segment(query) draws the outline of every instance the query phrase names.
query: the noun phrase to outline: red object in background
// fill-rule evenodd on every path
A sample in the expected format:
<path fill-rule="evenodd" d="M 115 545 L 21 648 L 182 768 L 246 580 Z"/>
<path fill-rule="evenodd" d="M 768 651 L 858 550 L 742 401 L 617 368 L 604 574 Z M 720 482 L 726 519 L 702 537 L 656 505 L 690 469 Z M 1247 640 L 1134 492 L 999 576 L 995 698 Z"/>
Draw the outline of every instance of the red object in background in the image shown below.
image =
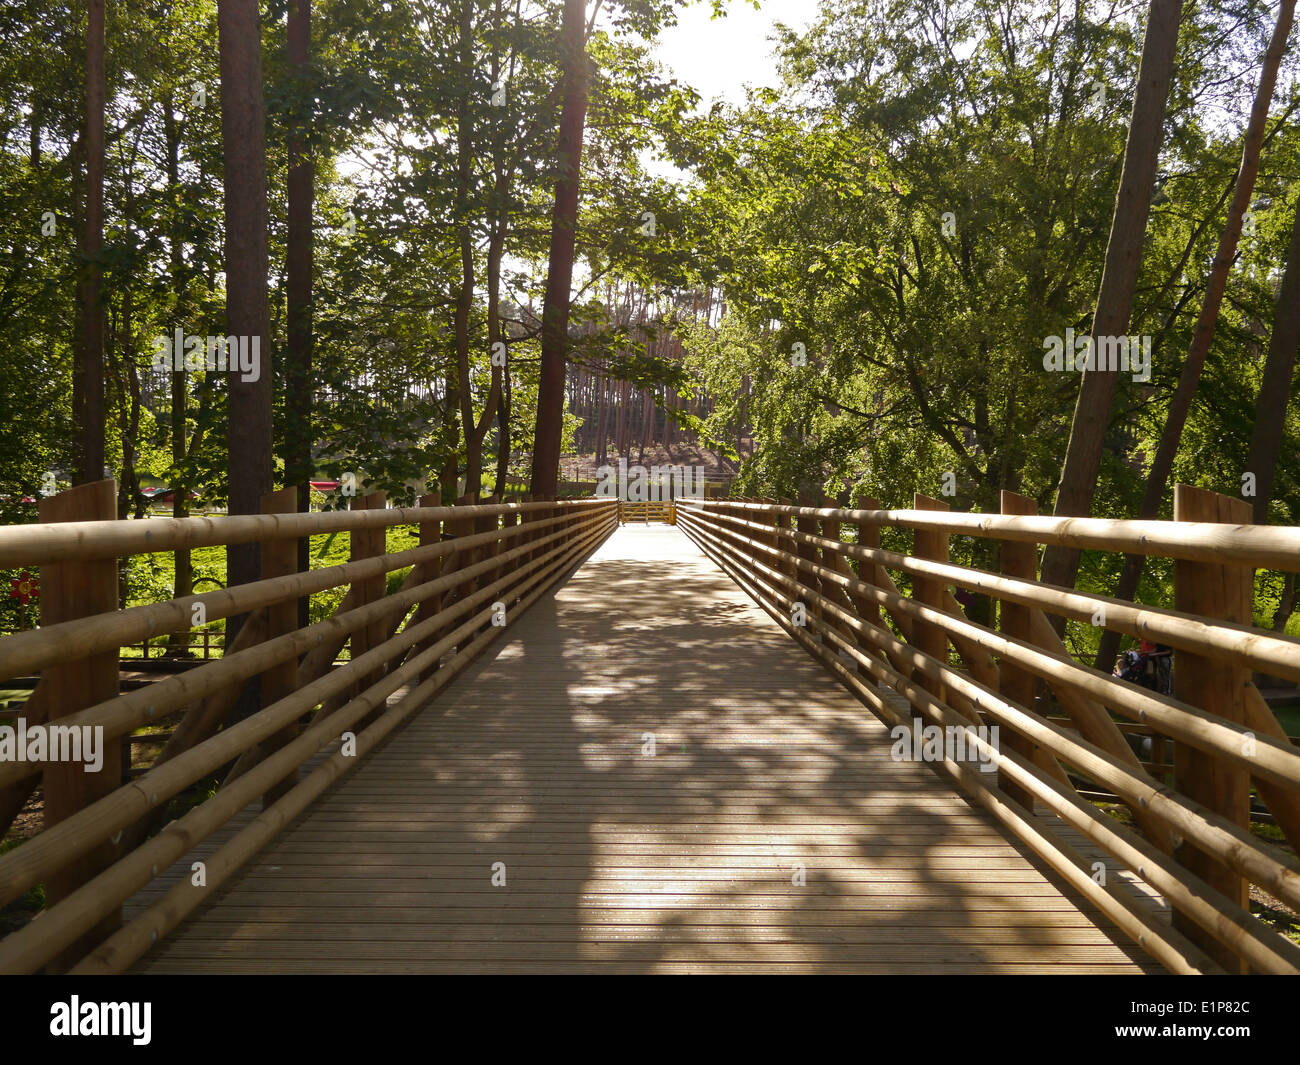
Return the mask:
<path fill-rule="evenodd" d="M 24 607 L 32 598 L 39 598 L 40 593 L 38 580 L 25 571 L 21 571 L 19 578 L 11 579 L 11 587 L 10 598 L 17 599 Z"/>
<path fill-rule="evenodd" d="M 340 482 L 336 480 L 314 480 L 309 482 L 309 486 L 313 489 L 319 491 L 332 491 L 339 487 Z"/>
<path fill-rule="evenodd" d="M 150 497 L 150 502 L 160 502 L 167 503 L 174 502 L 176 491 L 175 489 L 159 489 Z M 195 501 L 199 498 L 195 492 L 188 492 L 188 498 Z"/>

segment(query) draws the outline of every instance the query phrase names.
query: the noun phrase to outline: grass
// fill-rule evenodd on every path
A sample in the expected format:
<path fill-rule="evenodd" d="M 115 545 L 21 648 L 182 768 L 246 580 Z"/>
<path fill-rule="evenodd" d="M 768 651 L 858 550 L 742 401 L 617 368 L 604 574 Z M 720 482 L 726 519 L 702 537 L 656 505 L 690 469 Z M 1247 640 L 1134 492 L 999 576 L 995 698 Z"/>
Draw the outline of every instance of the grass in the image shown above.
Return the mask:
<path fill-rule="evenodd" d="M 130 561 L 130 591 L 126 605 L 130 607 L 164 602 L 171 598 L 173 590 L 174 556 L 170 551 L 138 557 Z M 197 595 L 225 587 L 227 575 L 224 547 L 194 549 L 191 559 L 194 570 L 194 588 Z M 350 536 L 345 532 L 333 532 L 311 536 L 309 550 L 310 569 L 315 570 L 341 565 L 350 561 Z M 314 623 L 330 618 L 342 601 L 347 591 L 347 585 L 325 590 L 310 596 L 310 621 Z M 396 553 L 419 545 L 418 531 L 412 526 L 393 526 L 386 529 L 386 551 Z M 196 637 L 204 628 L 219 633 L 224 632 L 224 620 L 219 619 L 193 630 L 192 654 L 202 656 L 202 644 Z M 147 640 L 150 658 L 161 657 L 171 642 L 169 635 L 161 635 Z M 387 589 L 393 591 L 410 571 L 409 567 L 388 574 Z M 139 659 L 144 657 L 141 644 L 121 648 L 122 659 Z M 221 640 L 212 639 L 210 655 L 214 658 L 221 657 Z"/>
<path fill-rule="evenodd" d="M 20 704 L 25 702 L 32 694 L 33 688 L 0 688 L 0 708 L 4 708 L 7 704 L 16 703 Z M 10 705 L 9 709 L 16 709 Z"/>

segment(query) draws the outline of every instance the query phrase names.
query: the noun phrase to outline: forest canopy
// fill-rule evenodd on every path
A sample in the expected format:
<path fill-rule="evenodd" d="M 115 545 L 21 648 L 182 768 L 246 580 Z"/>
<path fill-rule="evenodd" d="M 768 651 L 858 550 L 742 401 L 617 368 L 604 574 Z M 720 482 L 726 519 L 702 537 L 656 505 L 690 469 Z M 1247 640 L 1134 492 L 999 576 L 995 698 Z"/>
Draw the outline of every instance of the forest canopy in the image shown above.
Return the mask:
<path fill-rule="evenodd" d="M 634 455 L 692 456 L 727 474 L 735 494 L 909 505 L 914 491 L 945 495 L 955 509 L 996 510 L 1003 489 L 1064 513 L 1067 481 L 1095 514 L 1168 516 L 1175 481 L 1240 496 L 1249 477 L 1265 485 L 1256 520 L 1300 524 L 1300 409 L 1288 400 L 1295 356 L 1282 321 L 1287 269 L 1295 266 L 1299 93 L 1287 5 L 1196 0 L 1172 5 L 914 0 L 824 0 L 806 28 L 777 27 L 780 85 L 751 89 L 742 101 L 705 100 L 659 60 L 655 38 L 679 16 L 674 1 L 280 0 L 264 5 L 193 0 L 97 5 L 10 0 L 0 18 L 0 405 L 0 504 L 6 521 L 32 521 L 38 496 L 91 475 L 118 479 L 120 517 L 145 515 L 152 491 L 170 488 L 177 516 L 192 505 L 244 511 L 262 490 L 348 476 L 396 501 L 557 490 L 559 454 L 579 469 Z M 1113 374 L 1099 432 L 1082 421 L 1088 373 L 1049 364 L 1054 342 L 1090 335 L 1124 241 L 1135 264 L 1124 332 L 1150 372 Z M 264 319 L 265 383 L 235 384 L 217 369 L 157 367 L 158 339 L 237 336 L 235 304 Z M 1173 56 L 1155 126 L 1141 130 L 1138 69 L 1164 43 Z M 1121 179 L 1145 146 L 1153 170 L 1136 234 L 1120 231 Z M 264 212 L 265 248 L 237 248 L 231 218 L 254 219 Z M 1067 441 L 1098 454 L 1063 472 Z M 261 89 L 245 114 L 231 77 Z M 107 12 L 100 57 L 87 11 Z M 256 35 L 239 52 L 237 8 Z M 103 471 L 86 433 L 99 418 Z M 1210 330 L 1197 328 L 1217 287 Z M 1280 610 L 1294 586 L 1271 591 Z"/>

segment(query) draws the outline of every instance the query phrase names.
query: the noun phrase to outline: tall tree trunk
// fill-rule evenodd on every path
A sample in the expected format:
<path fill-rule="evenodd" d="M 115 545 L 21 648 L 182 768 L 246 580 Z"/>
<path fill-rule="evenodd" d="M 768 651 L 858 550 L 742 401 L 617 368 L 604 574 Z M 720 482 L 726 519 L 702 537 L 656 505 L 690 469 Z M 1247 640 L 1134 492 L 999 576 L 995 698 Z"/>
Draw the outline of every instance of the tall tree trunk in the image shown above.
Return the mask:
<path fill-rule="evenodd" d="M 84 133 L 85 168 L 84 217 L 80 235 L 80 275 L 78 287 L 78 323 L 73 398 L 78 440 L 74 481 L 78 484 L 101 480 L 104 476 L 105 456 L 104 350 L 104 311 L 101 301 L 102 266 L 99 261 L 103 237 L 103 191 L 105 103 L 105 0 L 87 0 L 85 128 Z"/>
<path fill-rule="evenodd" d="M 1293 222 L 1287 263 L 1277 298 L 1274 323 L 1257 403 L 1256 417 L 1245 469 L 1256 475 L 1256 495 L 1253 501 L 1255 523 L 1267 524 L 1269 504 L 1272 500 L 1277 461 L 1282 447 L 1287 406 L 1293 393 L 1293 375 L 1300 335 L 1300 206 Z"/>
<path fill-rule="evenodd" d="M 297 508 L 300 513 L 310 511 L 310 479 L 313 472 L 312 392 L 313 326 L 312 320 L 314 165 L 308 146 L 311 94 L 303 92 L 310 77 L 311 0 L 289 0 L 287 23 L 287 58 L 299 90 L 299 104 L 288 137 L 286 285 L 287 333 L 285 380 L 285 482 L 297 486 Z M 298 540 L 298 570 L 310 569 L 310 537 Z M 299 625 L 305 627 L 309 622 L 309 597 L 299 599 Z"/>
<path fill-rule="evenodd" d="M 506 440 L 505 456 L 507 469 L 504 473 L 501 468 L 502 453 L 498 445 L 495 495 L 504 496 L 508 467 L 509 413 L 505 397 L 508 373 L 508 355 L 500 311 L 500 288 L 501 266 L 504 255 L 507 222 L 502 198 L 505 192 L 503 175 L 499 172 L 495 190 L 492 225 L 489 240 L 487 264 L 487 315 L 489 350 L 491 354 L 491 384 L 484 411 L 475 429 L 476 444 L 481 464 L 482 446 L 493 418 L 500 412 L 498 431 Z M 506 351 L 505 364 L 498 364 L 496 357 L 499 344 Z"/>
<path fill-rule="evenodd" d="M 1132 303 L 1143 248 L 1176 45 L 1182 0 L 1151 0 L 1120 183 L 1092 327 L 1093 337 L 1127 335 Z M 1090 511 L 1119 371 L 1104 369 L 1085 370 L 1081 381 L 1054 512 L 1056 516 L 1087 516 Z M 1078 566 L 1079 551 L 1049 545 L 1043 558 L 1042 579 L 1053 584 L 1073 585 Z"/>
<path fill-rule="evenodd" d="M 509 189 L 514 169 L 507 157 L 507 123 L 504 119 L 497 122 L 493 136 L 493 168 L 494 178 L 493 197 L 488 209 L 491 222 L 487 263 L 488 287 L 488 330 L 489 348 L 495 357 L 498 343 L 503 346 L 505 354 L 500 366 L 494 356 L 492 363 L 492 386 L 497 398 L 497 445 L 495 491 L 498 498 L 504 498 L 509 477 L 510 445 L 510 387 L 508 346 L 501 320 L 500 307 L 501 264 L 504 257 L 509 220 Z M 494 87 L 499 84 L 503 73 L 500 55 L 494 49 L 491 72 Z M 499 39 L 504 15 L 502 2 L 498 2 L 494 9 L 495 38 Z M 514 54 L 509 59 L 509 70 L 513 74 Z M 483 430 L 486 434 L 488 418 L 485 414 Z"/>
<path fill-rule="evenodd" d="M 557 149 L 558 172 L 553 209 L 547 283 L 543 302 L 541 363 L 530 487 L 533 498 L 553 498 L 557 491 L 563 420 L 565 367 L 568 343 L 568 324 L 576 234 L 581 156 L 587 101 L 587 57 L 585 47 L 585 0 L 565 0 L 561 43 L 564 65 L 562 110 Z"/>
<path fill-rule="evenodd" d="M 655 409 L 653 392 L 648 385 L 644 392 L 642 429 L 638 460 L 638 464 L 644 465 L 645 451 L 651 440 L 654 420 L 654 413 Z"/>
<path fill-rule="evenodd" d="M 272 371 L 269 335 L 266 165 L 260 23 L 257 0 L 218 0 L 221 83 L 221 120 L 225 162 L 225 253 L 227 333 L 259 345 L 260 357 L 254 380 L 244 381 L 237 370 L 226 374 L 229 403 L 227 434 L 229 482 L 229 514 L 256 514 L 272 483 Z M 257 544 L 227 546 L 228 583 L 233 586 L 259 579 L 259 558 Z M 226 635 L 231 639 L 242 623 L 242 617 L 229 622 Z"/>
<path fill-rule="evenodd" d="M 1230 270 L 1236 255 L 1244 218 L 1252 197 L 1276 78 L 1293 20 L 1295 0 L 1281 0 L 1271 41 L 1262 60 L 1260 78 L 1245 135 L 1233 196 L 1210 271 L 1200 313 L 1147 480 L 1138 518 L 1151 519 L 1157 517 L 1214 333 Z M 1115 593 L 1116 598 L 1133 600 L 1144 568 L 1144 555 L 1127 555 Z M 1094 666 L 1107 672 L 1114 666 L 1121 634 L 1107 629 L 1103 632 Z M 1290 307 L 1279 301 L 1277 323 L 1283 323 L 1288 313 L 1295 321 L 1294 299 Z M 1290 384 L 1289 361 L 1281 392 L 1283 413 Z M 1261 520 L 1256 496 L 1256 522 Z M 1292 332 L 1291 351 L 1294 357 L 1295 341 Z M 1261 403 L 1265 402 L 1266 391 L 1261 391 Z M 1259 471 L 1248 463 L 1247 470 Z"/>
<path fill-rule="evenodd" d="M 622 457 L 626 457 L 629 453 L 628 441 L 629 437 L 629 417 L 628 406 L 630 399 L 630 383 L 619 381 L 618 392 L 617 432 L 615 443 L 615 449 Z"/>
<path fill-rule="evenodd" d="M 445 382 L 443 413 L 443 428 L 448 450 L 440 474 L 440 491 L 443 504 L 447 506 L 460 496 L 458 455 L 460 440 L 459 391 L 456 375 L 456 366 L 448 366 Z"/>
<path fill-rule="evenodd" d="M 131 286 L 127 283 L 121 297 L 120 327 L 111 330 L 112 342 L 111 349 L 116 355 L 108 360 L 114 364 L 118 398 L 119 422 L 122 450 L 122 468 L 118 488 L 118 518 L 123 519 L 133 515 L 137 518 L 142 517 L 144 499 L 140 492 L 137 465 L 141 403 L 140 385 L 133 341 L 134 317 L 134 301 Z M 125 608 L 126 598 L 123 594 L 121 602 Z"/>
<path fill-rule="evenodd" d="M 174 472 L 168 486 L 173 490 L 172 517 L 179 520 L 189 516 L 188 483 L 179 473 L 186 457 L 187 410 L 188 398 L 187 371 L 183 368 L 170 371 L 171 405 L 170 417 L 172 465 Z M 166 149 L 166 165 L 173 226 L 179 221 L 182 192 L 179 171 L 181 127 L 175 116 L 173 98 L 170 92 L 163 99 L 163 118 Z M 174 230 L 169 239 L 169 283 L 175 297 L 173 328 L 184 326 L 184 313 L 188 306 L 182 239 Z M 187 548 L 177 548 L 173 553 L 173 594 L 175 598 L 189 597 L 193 590 L 193 571 L 191 551 Z M 188 654 L 186 633 L 173 634 L 169 645 L 173 654 Z"/>
<path fill-rule="evenodd" d="M 503 369 L 501 397 L 498 406 L 498 424 L 496 478 L 499 493 L 504 494 L 510 473 L 511 443 L 510 423 L 511 413 L 511 390 L 508 365 Z"/>
<path fill-rule="evenodd" d="M 470 222 L 473 179 L 473 120 L 471 99 L 467 90 L 459 103 L 457 145 L 457 227 L 461 258 L 462 278 L 456 306 L 454 331 L 458 374 L 460 417 L 466 448 L 466 494 L 478 499 L 482 482 L 482 445 L 499 399 L 501 382 L 500 368 L 492 365 L 491 385 L 482 416 L 475 420 L 470 369 L 470 324 L 475 288 L 474 240 Z M 474 77 L 473 0 L 461 0 L 460 58 L 465 88 L 471 84 Z M 489 270 L 496 270 L 496 277 L 488 279 L 489 301 L 494 304 L 499 297 L 499 273 L 504 233 L 499 226 L 494 203 L 491 207 Z M 499 146 L 494 142 L 494 202 L 502 184 Z M 499 321 L 499 308 L 493 305 L 489 317 Z M 494 325 L 490 322 L 489 341 L 495 341 Z M 493 79 L 495 83 L 498 67 L 494 56 Z"/>
<path fill-rule="evenodd" d="M 473 0 L 460 0 L 460 56 L 462 92 L 458 107 L 457 136 L 456 220 L 461 267 L 461 278 L 454 315 L 454 337 L 459 387 L 460 422 L 464 433 L 467 459 L 465 493 L 477 498 L 481 485 L 481 454 L 474 433 L 473 397 L 470 379 L 469 325 L 474 295 L 474 247 L 470 224 L 470 192 L 473 181 L 472 126 L 470 90 L 474 77 L 472 28 Z"/>
<path fill-rule="evenodd" d="M 607 454 L 607 429 L 608 415 L 607 402 L 608 384 L 604 371 L 603 361 L 598 381 L 598 406 L 594 460 L 597 467 L 605 465 Z"/>

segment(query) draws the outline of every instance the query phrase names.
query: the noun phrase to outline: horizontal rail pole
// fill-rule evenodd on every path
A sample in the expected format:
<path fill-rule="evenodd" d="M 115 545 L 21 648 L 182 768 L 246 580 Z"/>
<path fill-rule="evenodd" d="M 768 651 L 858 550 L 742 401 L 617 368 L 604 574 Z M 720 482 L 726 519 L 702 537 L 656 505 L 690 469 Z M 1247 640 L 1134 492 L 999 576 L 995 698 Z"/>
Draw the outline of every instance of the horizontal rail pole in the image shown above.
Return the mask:
<path fill-rule="evenodd" d="M 1300 861 L 1262 842 L 1230 820 L 1149 778 L 1140 777 L 1102 748 L 1007 699 L 967 675 L 857 618 L 803 583 L 795 581 L 754 560 L 749 560 L 772 581 L 794 588 L 876 646 L 904 655 L 908 665 L 953 687 L 971 700 L 977 708 L 1037 743 L 1100 782 L 1111 786 L 1119 797 L 1150 812 L 1205 851 L 1290 904 L 1300 908 Z M 891 677 L 902 677 L 901 672 L 890 670 Z"/>
<path fill-rule="evenodd" d="M 1239 625 L 1201 618 L 1054 585 L 1016 579 L 973 568 L 934 562 L 880 549 L 863 547 L 783 527 L 775 530 L 787 539 L 912 574 L 940 578 L 968 589 L 1089 624 L 1099 607 L 1106 613 L 1102 627 L 1242 665 L 1270 675 L 1300 681 L 1300 640 L 1278 636 Z M 766 534 L 770 527 L 720 513 L 709 517 Z"/>
<path fill-rule="evenodd" d="M 97 922 L 100 909 L 132 894 L 266 791 L 268 785 L 283 778 L 355 723 L 383 706 L 391 692 L 419 676 L 419 671 L 492 618 L 490 607 L 474 616 L 380 682 L 359 695 L 333 715 L 320 721 L 206 802 L 195 808 L 34 921 L 0 942 L 0 972 L 28 972 L 40 966 Z M 518 584 L 523 592 L 553 573 L 557 576 L 588 547 L 609 532 L 602 524 L 579 543 L 553 552 L 551 564 Z M 480 635 L 480 648 L 504 630 L 491 627 Z M 456 670 L 442 669 L 431 680 L 455 674 Z M 472 641 L 457 657 L 470 651 L 477 641 Z M 301 786 L 300 781 L 281 801 Z"/>
<path fill-rule="evenodd" d="M 454 507 L 416 508 L 205 517 L 130 519 L 0 527 L 0 568 L 70 561 L 82 561 L 168 551 L 282 539 L 295 539 L 317 534 L 528 512 L 555 507 L 578 508 L 606 503 L 602 498 L 549 502 L 469 505 Z"/>
<path fill-rule="evenodd" d="M 931 766 L 948 774 L 991 814 L 1153 956 L 1173 972 L 1187 974 L 1217 970 L 1214 961 L 1181 934 L 1155 921 L 1108 879 L 1102 886 L 1087 873 L 1086 859 L 995 785 L 978 778 L 981 774 L 946 757 Z M 821 662 L 887 724 L 910 727 L 910 722 L 884 700 L 872 685 L 829 655 L 823 647 L 795 626 L 768 602 L 768 596 L 750 572 L 730 560 L 720 547 L 706 547 L 706 540 L 719 541 L 705 529 L 696 525 L 687 532 L 735 581 L 750 594 L 789 635 Z M 957 720 L 969 724 L 954 711 Z M 923 697 L 932 699 L 928 692 L 922 692 Z"/>
<path fill-rule="evenodd" d="M 678 500 L 678 508 L 689 510 L 728 506 L 776 515 L 828 518 L 871 525 L 934 530 L 958 535 L 1136 554 L 1300 572 L 1300 529 L 1286 527 L 1150 520 L 989 515 L 913 510 L 863 510 L 795 507 L 789 505 L 691 500 Z"/>
<path fill-rule="evenodd" d="M 349 757 L 336 752 L 295 787 L 236 834 L 206 860 L 207 882 L 199 889 L 185 882 L 177 885 L 88 955 L 71 972 L 75 975 L 121 973 L 195 909 L 340 777 L 359 764 L 360 760 L 457 675 L 504 629 L 491 628 L 481 633 L 431 677 L 383 712 L 379 718 L 356 737 L 356 756 Z M 525 611 L 534 604 L 571 564 L 613 529 L 599 529 L 574 547 L 559 563 L 548 568 L 539 586 L 522 599 L 516 610 Z M 259 772 L 268 780 L 277 772 L 260 766 L 250 770 L 249 777 Z M 244 786 L 249 796 L 258 792 L 256 782 Z"/>
<path fill-rule="evenodd" d="M 195 605 L 202 608 L 206 623 L 377 576 L 452 553 L 460 548 L 473 547 L 518 536 L 521 525 L 500 529 L 328 567 L 266 579 L 150 605 L 82 618 L 13 634 L 0 640 L 0 680 L 35 672 L 42 666 L 153 638 L 191 630 Z M 531 523 L 533 529 L 567 521 L 564 515 Z"/>
<path fill-rule="evenodd" d="M 1118 712 L 1159 729 L 1161 733 L 1231 762 L 1254 775 L 1293 789 L 1300 785 L 1300 753 L 1288 743 L 1254 732 L 1236 723 L 1168 697 L 1122 682 L 1110 675 L 1043 651 L 1036 646 L 894 594 L 863 581 L 857 581 L 805 559 L 787 556 L 796 566 L 847 586 L 891 609 L 965 637 L 987 651 L 1007 659 L 1047 681 L 1063 684 L 1095 699 Z M 750 538 L 732 534 L 758 550 L 769 549 Z M 1255 749 L 1252 755 L 1242 753 L 1248 747 Z"/>

